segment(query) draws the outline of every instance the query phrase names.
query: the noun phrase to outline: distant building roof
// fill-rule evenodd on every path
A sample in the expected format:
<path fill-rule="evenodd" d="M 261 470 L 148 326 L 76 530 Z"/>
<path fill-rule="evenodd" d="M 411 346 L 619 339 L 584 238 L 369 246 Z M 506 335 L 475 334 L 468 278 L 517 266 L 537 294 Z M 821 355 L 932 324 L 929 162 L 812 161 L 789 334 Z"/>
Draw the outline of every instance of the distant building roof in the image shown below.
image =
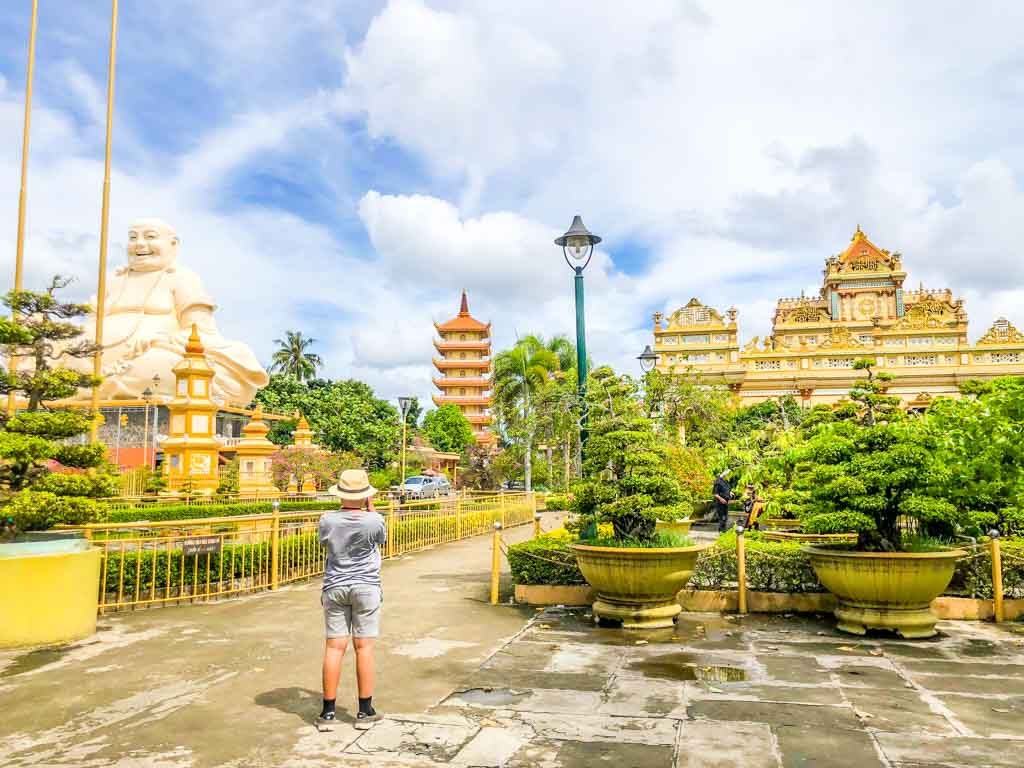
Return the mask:
<path fill-rule="evenodd" d="M 465 290 L 462 291 L 460 310 L 459 313 L 455 318 L 443 323 L 435 323 L 435 327 L 438 331 L 445 332 L 469 331 L 480 332 L 488 332 L 490 328 L 490 323 L 483 323 L 471 316 L 469 311 L 467 294 Z"/>

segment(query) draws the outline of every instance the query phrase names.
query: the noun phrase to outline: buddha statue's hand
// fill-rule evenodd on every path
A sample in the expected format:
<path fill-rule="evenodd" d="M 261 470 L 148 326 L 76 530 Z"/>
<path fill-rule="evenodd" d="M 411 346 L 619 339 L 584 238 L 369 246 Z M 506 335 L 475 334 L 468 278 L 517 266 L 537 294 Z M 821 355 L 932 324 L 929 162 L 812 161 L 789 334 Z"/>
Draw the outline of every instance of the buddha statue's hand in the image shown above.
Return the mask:
<path fill-rule="evenodd" d="M 129 357 L 135 358 L 143 356 L 154 347 L 183 351 L 187 334 L 179 338 L 180 334 L 157 333 L 150 337 L 146 338 L 138 338 L 132 343 L 129 349 Z"/>

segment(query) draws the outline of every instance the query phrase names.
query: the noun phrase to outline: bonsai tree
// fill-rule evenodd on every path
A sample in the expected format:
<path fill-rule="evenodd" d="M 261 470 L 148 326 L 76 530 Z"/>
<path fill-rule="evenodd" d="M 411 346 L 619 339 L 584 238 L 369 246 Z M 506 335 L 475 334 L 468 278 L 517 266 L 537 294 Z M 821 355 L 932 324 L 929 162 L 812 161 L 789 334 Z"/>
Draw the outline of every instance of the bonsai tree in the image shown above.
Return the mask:
<path fill-rule="evenodd" d="M 841 422 L 824 427 L 799 450 L 793 485 L 803 501 L 800 508 L 804 531 L 811 533 L 855 532 L 859 534 L 858 548 L 867 551 L 900 551 L 907 543 L 900 525 L 902 520 L 916 520 L 921 533 L 934 536 L 951 536 L 964 516 L 937 492 L 949 479 L 949 469 L 935 457 L 936 440 L 916 422 L 877 424 L 870 426 Z"/>
<path fill-rule="evenodd" d="M 573 488 L 572 510 L 579 516 L 579 523 L 592 531 L 594 523 L 610 523 L 616 540 L 623 543 L 648 544 L 654 541 L 656 521 L 689 516 L 691 509 L 685 502 L 682 488 L 672 468 L 666 451 L 650 420 L 641 416 L 634 383 L 628 377 L 618 376 L 607 366 L 593 371 L 589 388 L 591 429 L 583 466 L 584 479 Z"/>
<path fill-rule="evenodd" d="M 89 305 L 61 301 L 55 294 L 71 281 L 57 276 L 45 292 L 11 291 L 2 300 L 11 311 L 13 319 L 0 321 L 0 341 L 9 359 L 26 359 L 32 364 L 5 374 L 0 381 L 0 393 L 21 394 L 28 403 L 25 410 L 6 420 L 0 433 L 0 488 L 5 505 L 0 515 L 17 530 L 43 530 L 57 523 L 80 524 L 98 519 L 104 508 L 93 499 L 114 495 L 117 482 L 106 461 L 106 448 L 101 444 L 74 444 L 69 441 L 88 432 L 96 415 L 86 410 L 48 410 L 46 402 L 74 395 L 80 387 L 93 386 L 95 377 L 59 366 L 62 359 L 92 356 L 96 346 L 81 339 L 81 328 L 71 321 L 91 312 Z"/>
<path fill-rule="evenodd" d="M 869 358 L 862 358 L 852 362 L 853 369 L 867 371 L 867 377 L 856 382 L 850 391 L 850 398 L 860 405 L 862 423 L 872 427 L 877 423 L 897 420 L 904 414 L 900 408 L 900 398 L 886 394 L 886 389 L 895 377 L 891 374 L 874 372 L 875 361 Z"/>

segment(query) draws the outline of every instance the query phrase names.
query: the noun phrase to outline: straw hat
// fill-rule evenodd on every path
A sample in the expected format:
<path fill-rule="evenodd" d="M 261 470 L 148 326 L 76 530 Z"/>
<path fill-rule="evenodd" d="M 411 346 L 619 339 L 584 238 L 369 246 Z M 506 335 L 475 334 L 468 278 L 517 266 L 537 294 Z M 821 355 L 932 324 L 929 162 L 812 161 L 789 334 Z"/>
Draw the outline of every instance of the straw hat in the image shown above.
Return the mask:
<path fill-rule="evenodd" d="M 362 500 L 373 496 L 377 489 L 370 484 L 367 473 L 361 469 L 350 469 L 342 471 L 337 484 L 329 488 L 328 493 L 341 499 L 354 500 Z"/>

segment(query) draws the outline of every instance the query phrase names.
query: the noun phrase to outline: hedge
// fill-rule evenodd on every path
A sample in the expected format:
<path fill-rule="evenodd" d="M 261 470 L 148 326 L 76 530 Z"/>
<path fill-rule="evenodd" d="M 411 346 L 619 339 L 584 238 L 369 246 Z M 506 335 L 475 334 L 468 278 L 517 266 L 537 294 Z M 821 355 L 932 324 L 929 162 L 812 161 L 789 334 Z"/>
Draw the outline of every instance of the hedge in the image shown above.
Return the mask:
<path fill-rule="evenodd" d="M 575 555 L 569 548 L 573 538 L 563 530 L 550 533 L 525 542 L 509 546 L 507 553 L 514 584 L 570 585 L 586 584 L 585 580 L 577 565 Z"/>
<path fill-rule="evenodd" d="M 187 587 L 207 584 L 207 556 L 209 560 L 210 583 L 251 577 L 254 573 L 267 572 L 270 556 L 270 545 L 268 540 L 256 543 L 225 544 L 219 553 L 193 555 L 182 558 L 182 549 L 157 550 L 155 588 L 158 592 L 169 587 L 173 589 L 182 584 Z M 116 593 L 121 576 L 120 569 L 124 561 L 123 588 L 125 595 L 134 594 L 138 567 L 140 591 L 145 592 L 153 587 L 154 550 L 120 552 L 112 549 L 107 554 L 105 585 L 106 593 Z M 317 532 L 281 537 L 279 544 L 279 556 L 282 569 L 300 564 L 300 558 L 319 546 Z M 223 578 L 220 571 L 222 560 L 224 564 Z M 168 570 L 168 553 L 170 557 L 170 566 Z"/>
<path fill-rule="evenodd" d="M 544 497 L 545 509 L 552 511 L 564 511 L 569 509 L 569 497 L 564 494 L 548 494 Z"/>
<path fill-rule="evenodd" d="M 273 512 L 273 503 L 269 501 L 216 504 L 191 504 L 149 505 L 109 510 L 105 522 L 116 523 L 146 521 L 151 522 L 248 515 L 269 514 Z M 336 501 L 281 501 L 280 512 L 314 511 L 336 509 L 340 504 Z"/>
<path fill-rule="evenodd" d="M 993 599 L 991 549 L 986 542 L 957 562 L 953 578 L 945 594 L 964 596 L 979 599 Z M 1004 595 L 1007 598 L 1024 598 L 1024 538 L 1007 538 L 1001 540 L 1001 559 Z"/>

